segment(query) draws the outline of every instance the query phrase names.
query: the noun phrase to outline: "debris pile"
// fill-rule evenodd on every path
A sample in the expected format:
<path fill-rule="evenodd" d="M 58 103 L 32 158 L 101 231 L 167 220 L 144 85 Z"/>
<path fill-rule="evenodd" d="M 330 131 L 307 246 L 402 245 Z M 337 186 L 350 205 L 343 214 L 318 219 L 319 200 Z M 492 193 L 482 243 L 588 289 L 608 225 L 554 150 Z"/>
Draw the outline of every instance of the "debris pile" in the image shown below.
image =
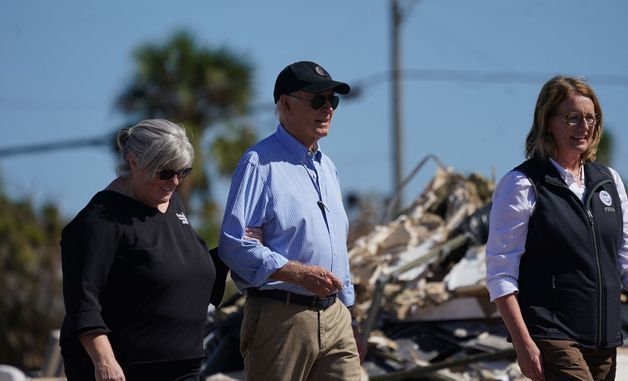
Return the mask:
<path fill-rule="evenodd" d="M 356 240 L 349 254 L 354 283 L 358 297 L 355 308 L 364 333 L 368 336 L 369 356 L 364 366 L 373 380 L 419 379 L 474 380 L 519 379 L 522 375 L 513 360 L 515 354 L 506 339 L 506 333 L 495 308 L 489 301 L 485 287 L 484 248 L 488 233 L 488 219 L 493 183 L 475 173 L 467 177 L 448 168 L 438 167 L 434 177 L 411 206 L 389 222 L 376 227 L 372 232 Z"/>
<path fill-rule="evenodd" d="M 358 299 L 356 305 L 358 314 L 371 329 L 380 310 L 390 319 L 401 321 L 429 320 L 428 315 L 440 316 L 437 307 L 452 304 L 451 310 L 460 310 L 461 304 L 470 306 L 462 308 L 461 315 L 449 317 L 454 319 L 487 317 L 492 314 L 481 309 L 479 313 L 477 302 L 466 301 L 486 294 L 482 282 L 485 276 L 483 261 L 484 251 L 481 245 L 485 242 L 488 230 L 488 205 L 492 191 L 492 184 L 481 176 L 473 175 L 466 177 L 447 168 L 438 168 L 434 177 L 413 205 L 388 224 L 378 226 L 369 234 L 356 240 L 349 252 L 352 273 Z M 464 256 L 469 244 L 475 244 Z"/>

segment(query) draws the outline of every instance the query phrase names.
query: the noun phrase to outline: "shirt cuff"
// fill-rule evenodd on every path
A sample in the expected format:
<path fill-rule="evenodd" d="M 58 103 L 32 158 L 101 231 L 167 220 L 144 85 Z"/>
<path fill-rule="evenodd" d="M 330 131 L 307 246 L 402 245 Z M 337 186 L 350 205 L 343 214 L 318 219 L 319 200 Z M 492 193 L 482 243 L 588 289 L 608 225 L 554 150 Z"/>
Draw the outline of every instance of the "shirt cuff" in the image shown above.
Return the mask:
<path fill-rule="evenodd" d="M 251 283 L 251 286 L 255 287 L 259 287 L 269 281 L 271 275 L 281 268 L 285 266 L 289 261 L 288 259 L 277 253 L 272 252 L 264 258 L 262 266 L 258 269 L 255 275 L 254 279 Z"/>
<path fill-rule="evenodd" d="M 65 334 L 60 340 L 63 341 L 72 336 L 77 336 L 88 331 L 107 333 L 110 331 L 103 319 L 100 311 L 96 310 L 89 310 L 80 312 L 67 316 L 64 322 L 64 328 L 63 330 Z"/>
<path fill-rule="evenodd" d="M 513 279 L 503 278 L 495 279 L 487 282 L 487 288 L 489 292 L 490 296 L 490 301 L 493 302 L 500 297 L 518 292 L 518 285 L 517 281 Z"/>
<path fill-rule="evenodd" d="M 349 285 L 345 285 L 341 291 L 339 292 L 338 297 L 341 300 L 345 306 L 349 307 L 354 305 L 355 301 L 355 294 L 354 287 L 352 283 L 349 283 Z"/>

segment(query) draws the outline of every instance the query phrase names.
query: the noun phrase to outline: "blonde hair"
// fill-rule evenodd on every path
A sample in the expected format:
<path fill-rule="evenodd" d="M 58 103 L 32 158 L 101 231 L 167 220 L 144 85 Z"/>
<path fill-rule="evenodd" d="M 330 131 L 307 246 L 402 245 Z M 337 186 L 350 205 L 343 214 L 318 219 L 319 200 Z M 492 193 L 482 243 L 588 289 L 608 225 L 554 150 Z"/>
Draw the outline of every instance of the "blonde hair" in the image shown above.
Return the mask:
<path fill-rule="evenodd" d="M 545 83 L 539 94 L 535 108 L 533 123 L 526 139 L 525 154 L 527 159 L 534 158 L 545 160 L 550 157 L 555 157 L 557 153 L 557 149 L 556 144 L 548 129 L 549 120 L 553 115 L 560 104 L 571 95 L 580 95 L 591 99 L 593 103 L 596 116 L 596 123 L 590 143 L 586 151 L 582 153 L 581 160 L 587 162 L 595 160 L 603 129 L 603 119 L 601 107 L 595 93 L 591 87 L 582 80 L 578 78 L 563 76 L 555 76 Z"/>
<path fill-rule="evenodd" d="M 116 139 L 121 161 L 117 169 L 118 175 L 124 178 L 130 175 L 129 154 L 131 154 L 136 158 L 138 167 L 143 170 L 147 170 L 149 174 L 148 180 L 152 179 L 157 171 L 165 169 L 177 170 L 190 166 L 194 159 L 193 148 L 187 137 L 185 129 L 181 126 L 164 119 L 148 119 L 140 122 L 133 127 L 120 129 Z"/>

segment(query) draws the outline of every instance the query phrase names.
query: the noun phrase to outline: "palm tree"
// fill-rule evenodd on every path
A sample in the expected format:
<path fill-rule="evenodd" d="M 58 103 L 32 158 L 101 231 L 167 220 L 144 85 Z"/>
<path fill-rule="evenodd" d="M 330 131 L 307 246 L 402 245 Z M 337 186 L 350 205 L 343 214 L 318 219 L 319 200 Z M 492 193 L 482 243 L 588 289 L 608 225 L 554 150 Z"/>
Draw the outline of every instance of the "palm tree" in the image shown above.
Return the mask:
<path fill-rule="evenodd" d="M 257 138 L 250 127 L 236 120 L 247 113 L 252 92 L 251 77 L 252 67 L 247 61 L 224 48 L 210 49 L 199 45 L 188 32 L 180 31 L 162 45 L 149 43 L 141 46 L 134 53 L 136 67 L 131 81 L 118 98 L 116 104 L 117 108 L 129 117 L 129 126 L 144 118 L 164 118 L 184 125 L 190 133 L 195 152 L 194 170 L 178 190 L 190 211 L 194 211 L 208 223 L 213 224 L 216 208 L 211 192 L 211 180 L 206 170 L 207 154 L 201 144 L 209 129 L 223 129 L 212 145 L 212 152 L 219 174 L 230 175 L 237 159 Z M 212 242 L 211 237 L 204 237 Z"/>

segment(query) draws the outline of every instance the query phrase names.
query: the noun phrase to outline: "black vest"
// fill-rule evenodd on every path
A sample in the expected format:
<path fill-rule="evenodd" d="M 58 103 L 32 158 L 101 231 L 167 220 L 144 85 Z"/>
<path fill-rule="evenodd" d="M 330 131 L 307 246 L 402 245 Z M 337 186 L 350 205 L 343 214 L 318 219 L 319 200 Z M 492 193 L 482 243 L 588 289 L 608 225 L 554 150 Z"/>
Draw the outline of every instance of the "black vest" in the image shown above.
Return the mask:
<path fill-rule="evenodd" d="M 597 163 L 584 164 L 586 187 L 584 203 L 569 189 L 551 162 L 531 159 L 514 169 L 523 172 L 531 181 L 536 191 L 536 204 L 529 222 L 527 239 L 520 265 L 518 298 L 524 320 L 531 336 L 535 338 L 574 340 L 586 348 L 608 348 L 622 345 L 620 306 L 621 285 L 617 263 L 618 253 L 622 236 L 623 222 L 621 206 L 615 183 L 608 169 Z"/>

